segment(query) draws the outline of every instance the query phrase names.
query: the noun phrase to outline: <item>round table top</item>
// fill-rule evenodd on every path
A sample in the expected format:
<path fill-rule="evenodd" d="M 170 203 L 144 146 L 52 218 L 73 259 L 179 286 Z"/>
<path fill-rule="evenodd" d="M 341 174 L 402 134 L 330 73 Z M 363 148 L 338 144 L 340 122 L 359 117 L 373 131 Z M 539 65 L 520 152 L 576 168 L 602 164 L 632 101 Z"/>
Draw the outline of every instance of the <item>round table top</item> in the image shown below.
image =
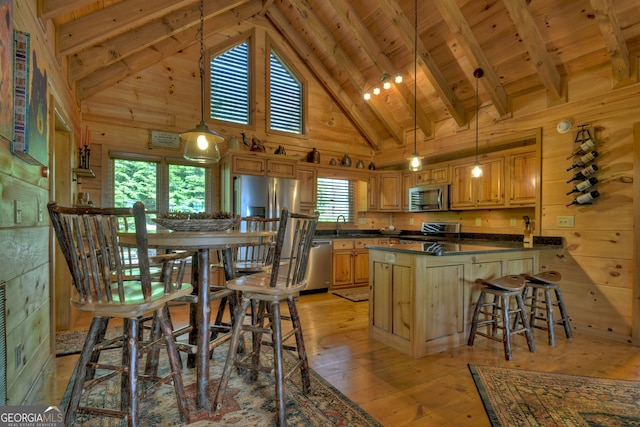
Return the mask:
<path fill-rule="evenodd" d="M 258 242 L 261 238 L 274 236 L 278 233 L 269 231 L 253 231 L 249 232 L 233 230 L 204 232 L 196 231 L 148 231 L 147 236 L 148 246 L 152 248 L 167 249 L 209 249 L 224 248 L 236 245 L 245 245 L 251 243 Z M 119 233 L 120 243 L 129 246 L 136 246 L 136 240 L 135 231 Z"/>

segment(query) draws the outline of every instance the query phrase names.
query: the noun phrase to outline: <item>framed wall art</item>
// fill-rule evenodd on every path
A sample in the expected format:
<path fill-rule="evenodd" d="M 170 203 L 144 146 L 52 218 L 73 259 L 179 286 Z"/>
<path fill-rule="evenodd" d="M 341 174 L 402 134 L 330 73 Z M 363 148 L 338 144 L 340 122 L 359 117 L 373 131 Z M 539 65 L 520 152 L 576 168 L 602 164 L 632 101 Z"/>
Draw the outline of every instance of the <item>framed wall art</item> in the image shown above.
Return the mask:
<path fill-rule="evenodd" d="M 0 137 L 9 141 L 13 141 L 13 129 L 14 101 L 13 97 L 14 91 L 13 66 L 13 13 L 12 0 L 0 0 L 0 101 Z"/>

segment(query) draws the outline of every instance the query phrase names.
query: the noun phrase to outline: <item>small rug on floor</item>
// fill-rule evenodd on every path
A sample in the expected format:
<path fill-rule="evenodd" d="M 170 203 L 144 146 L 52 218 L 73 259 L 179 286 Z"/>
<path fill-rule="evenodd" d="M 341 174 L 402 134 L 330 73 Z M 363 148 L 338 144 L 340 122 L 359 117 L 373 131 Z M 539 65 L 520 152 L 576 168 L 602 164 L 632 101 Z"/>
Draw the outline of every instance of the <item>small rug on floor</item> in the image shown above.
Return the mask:
<path fill-rule="evenodd" d="M 368 301 L 369 297 L 369 287 L 360 287 L 358 288 L 354 288 L 346 289 L 342 290 L 332 291 L 333 294 L 347 299 L 354 302 Z"/>
<path fill-rule="evenodd" d="M 307 396 L 302 392 L 299 369 L 286 380 L 285 395 L 287 423 L 292 426 L 306 426 L 383 427 L 376 420 L 315 372 L 310 369 L 311 391 Z M 256 382 L 248 382 L 234 369 L 229 382 L 221 410 L 215 413 L 208 410 L 190 410 L 188 422 L 190 427 L 201 427 L 213 425 L 256 426 L 275 426 L 275 388 L 273 374 L 260 373 Z M 179 419 L 174 390 L 172 384 L 165 384 L 143 399 L 140 403 L 140 425 L 151 426 L 167 426 L 184 425 Z M 81 403 L 85 404 L 88 398 L 96 406 L 117 408 L 119 404 L 119 378 L 116 376 L 103 385 L 99 385 L 83 398 Z M 226 357 L 227 345 L 223 343 L 214 353 L 214 358 L 211 362 L 209 390 L 211 400 L 213 400 Z M 183 369 L 182 373 L 185 390 L 184 400 L 190 409 L 195 407 L 195 369 Z M 76 424 L 86 426 L 102 426 L 121 425 L 120 420 L 85 415 L 76 417 Z M 101 354 L 100 363 L 108 363 L 119 359 L 119 351 L 110 351 Z M 264 361 L 271 360 L 272 351 L 269 347 L 263 352 Z M 294 361 L 291 356 L 285 355 L 284 359 L 285 367 L 292 366 Z M 166 352 L 162 350 L 161 366 L 167 368 Z M 69 397 L 66 393 L 62 402 L 62 407 L 66 406 Z M 141 358 L 141 369 L 144 369 L 145 358 Z"/>
<path fill-rule="evenodd" d="M 56 333 L 56 340 L 55 347 L 56 357 L 78 354 L 81 352 L 88 330 L 69 330 L 67 331 L 61 331 Z M 123 331 L 121 326 L 111 326 L 107 329 L 106 338 L 114 338 L 120 335 L 122 335 Z"/>
<path fill-rule="evenodd" d="M 468 365 L 490 421 L 493 427 L 530 426 L 578 426 L 607 427 L 640 426 L 640 382 L 636 381 L 611 379 L 486 366 Z"/>

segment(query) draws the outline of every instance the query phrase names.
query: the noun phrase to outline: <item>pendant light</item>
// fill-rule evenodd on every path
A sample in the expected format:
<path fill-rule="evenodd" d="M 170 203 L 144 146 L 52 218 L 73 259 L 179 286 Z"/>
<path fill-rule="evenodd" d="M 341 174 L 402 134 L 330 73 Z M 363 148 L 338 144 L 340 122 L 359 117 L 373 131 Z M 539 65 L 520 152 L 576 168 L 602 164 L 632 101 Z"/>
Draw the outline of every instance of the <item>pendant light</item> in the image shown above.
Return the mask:
<path fill-rule="evenodd" d="M 484 73 L 482 68 L 475 69 L 473 74 L 476 79 L 476 118 L 475 141 L 475 154 L 476 159 L 472 171 L 472 175 L 475 179 L 481 177 L 483 173 L 482 169 L 478 160 L 478 146 L 479 142 L 478 131 L 479 105 L 478 82 L 479 78 L 483 77 Z"/>
<path fill-rule="evenodd" d="M 408 158 L 409 162 L 409 170 L 414 172 L 422 169 L 422 161 L 423 157 L 418 154 L 417 147 L 417 51 L 418 29 L 418 0 L 416 0 L 415 3 L 414 16 L 415 14 L 414 23 L 414 151 L 410 158 Z"/>
<path fill-rule="evenodd" d="M 204 48 L 204 0 L 200 0 L 200 25 L 197 33 L 197 37 L 200 44 L 200 57 L 199 62 L 201 106 L 201 121 L 195 128 L 181 133 L 180 136 L 184 141 L 184 158 L 199 163 L 213 163 L 220 160 L 220 153 L 218 147 L 218 143 L 224 141 L 223 137 L 208 127 L 204 121 L 205 101 L 204 68 L 205 49 Z"/>

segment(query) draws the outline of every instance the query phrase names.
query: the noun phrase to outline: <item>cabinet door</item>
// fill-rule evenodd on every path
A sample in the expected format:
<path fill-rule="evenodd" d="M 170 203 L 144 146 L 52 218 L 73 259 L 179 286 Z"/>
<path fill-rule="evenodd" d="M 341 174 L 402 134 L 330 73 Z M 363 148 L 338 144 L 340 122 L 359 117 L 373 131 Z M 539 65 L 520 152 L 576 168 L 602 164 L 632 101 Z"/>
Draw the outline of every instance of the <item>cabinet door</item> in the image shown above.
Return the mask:
<path fill-rule="evenodd" d="M 377 211 L 379 208 L 379 175 L 376 173 L 370 173 L 369 178 L 367 192 L 367 211 Z"/>
<path fill-rule="evenodd" d="M 265 175 L 266 171 L 266 163 L 265 159 L 256 157 L 247 157 L 233 156 L 233 168 L 232 172 L 237 175 L 245 174 L 250 175 Z"/>
<path fill-rule="evenodd" d="M 354 251 L 353 263 L 353 274 L 354 284 L 365 284 L 369 282 L 369 253 L 367 249 L 361 250 Z"/>
<path fill-rule="evenodd" d="M 409 266 L 396 265 L 392 265 L 392 333 L 407 340 L 411 340 L 412 324 L 412 317 L 413 313 L 416 308 L 412 304 L 413 273 L 413 268 Z"/>
<path fill-rule="evenodd" d="M 352 258 L 353 256 L 352 251 L 342 251 L 338 252 L 333 252 L 333 287 L 343 287 L 352 285 L 353 281 Z"/>
<path fill-rule="evenodd" d="M 425 282 L 430 285 L 424 287 L 422 295 L 424 299 L 416 302 L 416 306 L 425 307 L 420 313 L 422 317 L 420 321 L 421 325 L 424 329 L 424 337 L 426 341 L 458 334 L 463 332 L 464 326 L 464 308 L 463 301 L 464 265 L 451 265 L 453 266 L 429 267 L 425 269 Z"/>
<path fill-rule="evenodd" d="M 504 205 L 504 162 L 502 157 L 481 162 L 481 165 L 483 173 L 481 177 L 476 179 L 476 204 L 480 207 Z"/>
<path fill-rule="evenodd" d="M 299 194 L 300 192 L 300 205 L 301 209 L 308 209 L 312 210 L 316 208 L 317 194 L 317 169 L 297 168 L 297 178 L 300 183 Z"/>
<path fill-rule="evenodd" d="M 370 321 L 373 327 L 381 329 L 386 332 L 390 332 L 391 328 L 392 306 L 391 294 L 392 284 L 392 271 L 391 264 L 380 262 L 374 262 L 373 267 L 372 296 L 370 312 L 372 317 Z"/>
<path fill-rule="evenodd" d="M 536 175 L 536 151 L 524 153 L 516 154 L 510 156 L 510 195 L 509 199 L 510 205 L 527 206 L 534 206 L 536 197 L 536 184 L 537 180 Z"/>
<path fill-rule="evenodd" d="M 423 171 L 416 172 L 415 175 L 415 181 L 416 185 L 425 184 L 429 184 L 431 181 L 431 170 L 421 170 Z"/>
<path fill-rule="evenodd" d="M 450 191 L 450 207 L 456 209 L 475 207 L 474 192 L 474 179 L 471 173 L 474 165 L 471 164 L 452 165 L 452 183 Z"/>
<path fill-rule="evenodd" d="M 414 173 L 404 173 L 402 176 L 402 211 L 409 211 L 409 189 L 415 186 L 416 174 Z"/>
<path fill-rule="evenodd" d="M 379 175 L 380 199 L 379 209 L 382 210 L 400 211 L 402 207 L 402 184 L 401 175 L 395 173 L 393 174 L 383 174 Z"/>
<path fill-rule="evenodd" d="M 440 168 L 435 168 L 431 170 L 431 182 L 435 184 L 446 183 L 450 182 L 449 181 L 448 171 L 448 167 L 438 167 Z"/>
<path fill-rule="evenodd" d="M 267 165 L 266 170 L 268 176 L 288 178 L 296 178 L 296 162 L 289 160 L 285 160 L 267 159 Z"/>

